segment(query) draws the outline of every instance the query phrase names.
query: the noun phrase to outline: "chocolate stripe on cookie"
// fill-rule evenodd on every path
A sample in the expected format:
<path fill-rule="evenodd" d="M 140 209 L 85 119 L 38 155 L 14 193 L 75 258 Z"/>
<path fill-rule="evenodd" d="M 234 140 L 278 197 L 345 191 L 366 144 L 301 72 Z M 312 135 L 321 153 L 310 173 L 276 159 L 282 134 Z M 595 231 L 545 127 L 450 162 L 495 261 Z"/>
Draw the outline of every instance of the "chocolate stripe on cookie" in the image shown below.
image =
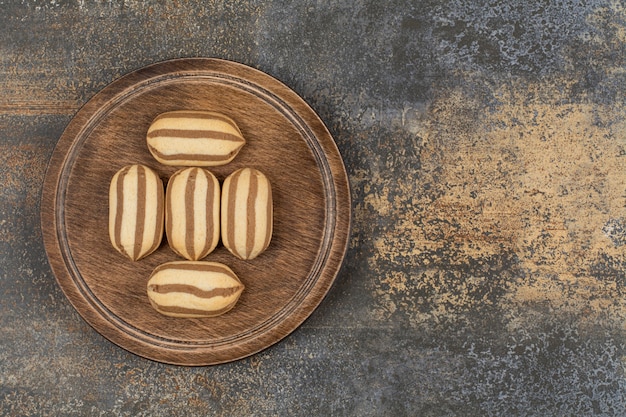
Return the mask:
<path fill-rule="evenodd" d="M 124 202 L 124 179 L 132 167 L 129 166 L 122 169 L 117 177 L 116 190 L 116 202 L 115 220 L 114 237 L 115 245 L 119 251 L 125 253 L 130 256 L 122 245 L 121 239 L 121 235 L 122 223 L 124 211 L 123 212 Z"/>
<path fill-rule="evenodd" d="M 271 186 L 267 180 L 267 197 L 266 216 L 267 214 L 266 222 L 265 239 L 261 250 L 265 250 L 269 245 L 272 236 L 273 226 L 273 201 L 272 190 Z"/>
<path fill-rule="evenodd" d="M 216 131 L 204 130 L 170 129 L 158 129 L 150 132 L 147 136 L 148 138 L 161 137 L 165 137 L 173 139 L 206 139 L 227 141 L 234 142 L 244 142 L 243 138 L 231 133 Z"/>
<path fill-rule="evenodd" d="M 219 228 L 219 215 L 214 219 L 215 209 L 214 209 L 216 202 L 219 209 L 219 202 L 215 201 L 216 188 L 220 186 L 212 176 L 206 178 L 207 182 L 206 193 L 205 216 L 204 218 L 205 226 L 205 234 L 204 244 L 201 250 L 200 254 L 208 254 L 211 250 L 212 243 L 218 243 L 213 241 L 216 228 Z M 217 191 L 219 194 L 219 189 Z"/>
<path fill-rule="evenodd" d="M 136 216 L 135 231 L 133 253 L 133 259 L 138 259 L 142 249 L 143 243 L 145 224 L 147 220 L 145 217 L 146 207 L 146 192 L 147 182 L 145 170 L 143 166 L 137 166 L 137 205 Z"/>
<path fill-rule="evenodd" d="M 245 258 L 249 258 L 254 248 L 256 237 L 256 211 L 255 209 L 258 190 L 258 180 L 256 175 L 250 174 L 250 181 L 248 191 L 246 214 L 247 220 L 248 218 L 246 233 Z"/>
<path fill-rule="evenodd" d="M 242 171 L 240 170 L 232 175 L 228 188 L 228 201 L 226 217 L 227 219 L 227 243 L 228 247 L 235 247 L 235 228 L 236 226 L 235 221 L 236 217 L 235 215 L 237 195 L 237 188 L 238 184 Z"/>
<path fill-rule="evenodd" d="M 226 297 L 234 295 L 241 290 L 241 286 L 222 288 L 214 288 L 210 290 L 203 290 L 193 285 L 187 284 L 156 284 L 149 286 L 149 290 L 161 294 L 175 293 L 176 292 L 190 294 L 199 298 L 203 298 L 207 299 L 215 297 Z"/>
<path fill-rule="evenodd" d="M 185 250 L 188 256 L 188 259 L 195 259 L 195 236 L 195 212 L 194 207 L 196 184 L 196 179 L 198 172 L 198 168 L 191 169 L 187 178 L 185 193 L 185 205 L 184 209 L 185 215 Z"/>

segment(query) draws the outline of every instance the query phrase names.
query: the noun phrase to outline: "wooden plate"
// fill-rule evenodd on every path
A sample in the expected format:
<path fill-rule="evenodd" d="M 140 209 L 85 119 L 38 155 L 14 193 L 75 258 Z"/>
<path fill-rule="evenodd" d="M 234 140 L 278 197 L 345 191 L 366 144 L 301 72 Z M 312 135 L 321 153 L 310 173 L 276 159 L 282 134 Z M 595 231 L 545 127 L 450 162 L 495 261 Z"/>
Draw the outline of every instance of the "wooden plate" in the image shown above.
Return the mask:
<path fill-rule="evenodd" d="M 331 136 L 315 112 L 289 88 L 266 74 L 241 64 L 215 59 L 182 59 L 151 65 L 125 76 L 103 89 L 78 112 L 62 135 L 52 156 L 45 180 L 42 201 L 42 227 L 47 254 L 59 285 L 81 316 L 101 334 L 116 344 L 138 355 L 161 362 L 186 365 L 206 365 L 227 362 L 251 355 L 281 340 L 298 327 L 316 308 L 329 290 L 341 265 L 348 241 L 350 217 L 349 185 L 341 157 Z M 146 292 L 148 276 L 156 266 L 179 258 L 169 249 L 165 237 L 157 252 L 137 262 L 126 259 L 112 248 L 108 235 L 108 187 L 113 174 L 125 165 L 140 163 L 155 169 L 165 182 L 177 168 L 164 166 L 153 159 L 146 146 L 145 137 L 149 125 L 157 114 L 178 109 L 210 110 L 227 114 L 237 122 L 248 142 L 232 163 L 211 169 L 220 181 L 240 167 L 254 167 L 265 173 L 273 186 L 275 223 L 272 242 L 266 252 L 250 262 L 237 260 L 221 245 L 204 260 L 226 263 L 240 277 L 246 288 L 235 308 L 221 317 L 202 319 L 179 319 L 162 316 L 150 307 Z"/>

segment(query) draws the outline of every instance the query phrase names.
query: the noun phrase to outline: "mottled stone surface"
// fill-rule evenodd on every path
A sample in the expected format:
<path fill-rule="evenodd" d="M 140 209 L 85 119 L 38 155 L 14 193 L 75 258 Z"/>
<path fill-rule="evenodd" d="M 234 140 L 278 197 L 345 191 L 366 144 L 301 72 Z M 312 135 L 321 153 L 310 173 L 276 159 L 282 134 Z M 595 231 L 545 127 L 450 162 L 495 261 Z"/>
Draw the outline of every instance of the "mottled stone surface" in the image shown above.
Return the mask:
<path fill-rule="evenodd" d="M 181 415 L 468 416 L 610 416 L 626 414 L 626 89 L 626 11 L 622 0 L 285 1 L 126 1 L 4 0 L 0 6 L 0 250 L 0 415 L 171 416 Z M 46 259 L 39 224 L 39 200 L 47 162 L 63 129 L 83 103 L 117 77 L 148 64 L 172 57 L 215 56 L 248 64 L 281 79 L 309 102 L 332 132 L 344 158 L 352 186 L 353 228 L 345 265 L 327 299 L 305 324 L 282 342 L 250 358 L 222 366 L 199 368 L 176 367 L 144 360 L 113 345 L 90 328 L 71 307 L 57 286 Z"/>

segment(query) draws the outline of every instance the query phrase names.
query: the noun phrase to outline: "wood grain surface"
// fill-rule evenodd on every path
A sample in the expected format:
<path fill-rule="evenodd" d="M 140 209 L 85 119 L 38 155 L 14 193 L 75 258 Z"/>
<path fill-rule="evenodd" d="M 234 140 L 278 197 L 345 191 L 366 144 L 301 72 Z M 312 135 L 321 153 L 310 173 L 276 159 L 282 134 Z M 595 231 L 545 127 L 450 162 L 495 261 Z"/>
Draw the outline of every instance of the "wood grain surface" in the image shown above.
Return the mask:
<path fill-rule="evenodd" d="M 347 243 L 350 218 L 350 197 L 346 173 L 335 143 L 321 121 L 305 102 L 289 89 L 268 75 L 240 64 L 214 59 L 183 59 L 156 64 L 131 73 L 103 89 L 78 112 L 63 134 L 54 152 L 45 180 L 42 204 L 42 225 L 48 257 L 61 288 L 82 317 L 105 337 L 128 350 L 153 360 L 184 365 L 208 365 L 235 360 L 259 351 L 282 339 L 301 324 L 319 304 L 331 286 L 342 262 Z M 179 259 L 164 241 L 155 253 L 137 262 L 122 257 L 111 245 L 107 232 L 109 183 L 115 172 L 125 165 L 141 163 L 154 169 L 165 183 L 177 168 L 160 164 L 149 154 L 144 137 L 152 119 L 163 112 L 188 109 L 213 111 L 226 114 L 237 122 L 247 142 L 233 163 L 211 169 L 221 183 L 229 173 L 243 167 L 253 167 L 267 174 L 274 191 L 274 237 L 266 252 L 252 261 L 239 261 L 221 245 L 205 259 L 227 264 L 247 287 L 236 307 L 222 317 L 203 319 L 179 319 L 162 316 L 151 307 L 146 294 L 146 284 L 151 271 L 158 265 Z"/>

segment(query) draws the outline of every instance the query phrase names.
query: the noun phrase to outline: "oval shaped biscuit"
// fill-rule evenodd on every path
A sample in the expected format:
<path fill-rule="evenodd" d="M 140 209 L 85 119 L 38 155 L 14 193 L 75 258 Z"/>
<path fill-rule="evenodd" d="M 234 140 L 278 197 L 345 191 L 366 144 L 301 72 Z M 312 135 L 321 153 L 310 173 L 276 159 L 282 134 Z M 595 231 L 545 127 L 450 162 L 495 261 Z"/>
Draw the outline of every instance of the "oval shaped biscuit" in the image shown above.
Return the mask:
<path fill-rule="evenodd" d="M 147 134 L 147 144 L 150 151 L 157 160 L 165 165 L 180 166 L 216 166 L 223 165 L 233 160 L 245 143 L 243 136 L 235 122 L 227 116 L 213 112 L 184 110 L 164 113 L 156 117 L 149 128 Z"/>
<path fill-rule="evenodd" d="M 224 246 L 233 254 L 241 259 L 248 260 L 253 259 L 263 252 L 269 245 L 273 231 L 273 206 L 271 185 L 266 176 L 258 170 L 250 168 L 243 168 L 232 173 L 224 182 L 222 189 L 222 196 L 221 235 Z"/>
<path fill-rule="evenodd" d="M 193 261 L 176 261 L 166 263 L 159 266 L 153 271 L 147 285 L 147 293 L 151 304 L 155 310 L 164 315 L 176 317 L 210 317 L 220 315 L 228 311 L 234 307 L 244 289 L 243 285 L 233 271 L 225 265 L 215 262 Z"/>
<path fill-rule="evenodd" d="M 165 229 L 169 246 L 176 254 L 189 260 L 198 260 L 206 256 L 213 251 L 219 241 L 220 233 L 220 187 L 218 181 L 213 174 L 204 169 L 195 167 L 179 170 L 171 176 L 167 186 L 165 201 Z"/>
<path fill-rule="evenodd" d="M 158 248 L 161 242 L 163 233 L 163 216 L 164 193 L 163 184 L 157 173 L 144 165 L 130 165 L 119 170 L 112 178 L 109 189 L 109 237 L 114 248 L 122 254 L 134 261 L 141 259 L 151 253 Z"/>

